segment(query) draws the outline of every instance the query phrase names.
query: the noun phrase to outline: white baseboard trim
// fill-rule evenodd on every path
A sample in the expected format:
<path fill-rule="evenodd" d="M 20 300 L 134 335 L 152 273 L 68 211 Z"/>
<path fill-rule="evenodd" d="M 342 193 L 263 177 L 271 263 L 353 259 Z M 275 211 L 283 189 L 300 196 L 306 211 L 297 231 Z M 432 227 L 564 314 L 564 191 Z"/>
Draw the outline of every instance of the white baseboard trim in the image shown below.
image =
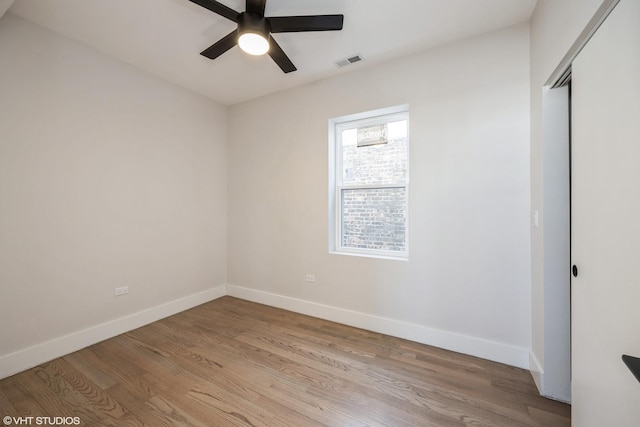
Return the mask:
<path fill-rule="evenodd" d="M 544 371 L 539 361 L 533 352 L 534 351 L 530 351 L 529 356 L 529 364 L 530 368 L 529 369 L 533 378 L 535 384 L 538 390 L 541 395 L 543 394 L 544 385 L 543 380 L 544 382 Z"/>
<path fill-rule="evenodd" d="M 57 358 L 161 319 L 227 295 L 292 311 L 340 323 L 462 353 L 526 369 L 531 369 L 536 385 L 540 388 L 535 372 L 542 372 L 536 358 L 528 349 L 402 321 L 345 309 L 276 294 L 233 285 L 223 285 L 82 330 L 12 353 L 0 356 L 0 379 L 5 378 Z"/>
<path fill-rule="evenodd" d="M 529 370 L 529 349 L 460 334 L 428 327 L 416 324 L 325 305 L 309 301 L 227 284 L 227 295 L 288 310 L 299 313 L 405 339 L 494 361 Z"/>
<path fill-rule="evenodd" d="M 569 404 L 571 404 L 571 393 L 570 388 L 562 387 L 562 383 L 558 386 L 557 380 L 555 383 L 552 378 L 549 384 L 545 382 L 545 374 L 544 369 L 534 353 L 531 350 L 530 355 L 530 371 L 540 395 L 550 399 Z"/>
<path fill-rule="evenodd" d="M 222 285 L 135 313 L 82 330 L 9 354 L 0 356 L 0 379 L 7 377 L 54 359 L 68 354 L 107 339 L 132 330 L 161 319 L 194 307 L 226 295 L 226 286 Z"/>

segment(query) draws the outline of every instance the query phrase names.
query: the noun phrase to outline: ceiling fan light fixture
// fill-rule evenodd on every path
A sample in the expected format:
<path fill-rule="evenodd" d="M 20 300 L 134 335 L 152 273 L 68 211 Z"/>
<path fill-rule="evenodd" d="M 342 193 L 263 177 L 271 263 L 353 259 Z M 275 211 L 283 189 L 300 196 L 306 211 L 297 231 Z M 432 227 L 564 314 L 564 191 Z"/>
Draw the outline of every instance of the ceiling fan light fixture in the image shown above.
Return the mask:
<path fill-rule="evenodd" d="M 241 49 L 247 53 L 253 55 L 262 55 L 268 52 L 270 47 L 269 40 L 269 35 L 270 29 L 267 21 L 263 16 L 249 12 L 244 12 L 238 15 L 238 44 Z"/>
<path fill-rule="evenodd" d="M 238 44 L 241 49 L 248 54 L 257 56 L 266 54 L 269 50 L 269 43 L 267 39 L 261 34 L 253 32 L 247 32 L 240 34 L 238 40 Z"/>

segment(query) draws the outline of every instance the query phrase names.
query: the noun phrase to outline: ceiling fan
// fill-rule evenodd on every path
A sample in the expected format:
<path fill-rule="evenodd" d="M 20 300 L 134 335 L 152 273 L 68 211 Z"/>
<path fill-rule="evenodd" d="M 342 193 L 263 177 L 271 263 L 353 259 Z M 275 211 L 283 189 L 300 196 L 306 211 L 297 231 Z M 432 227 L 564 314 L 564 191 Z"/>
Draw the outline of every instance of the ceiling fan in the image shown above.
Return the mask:
<path fill-rule="evenodd" d="M 216 58 L 238 44 L 243 51 L 253 55 L 261 55 L 267 53 L 285 73 L 296 71 L 297 69 L 282 49 L 270 35 L 273 33 L 321 31 L 333 31 L 342 29 L 344 16 L 340 14 L 326 15 L 294 16 L 268 17 L 264 16 L 266 0 L 246 0 L 246 12 L 238 12 L 214 0 L 189 0 L 238 24 L 238 28 L 205 50 L 200 54 L 211 59 Z"/>

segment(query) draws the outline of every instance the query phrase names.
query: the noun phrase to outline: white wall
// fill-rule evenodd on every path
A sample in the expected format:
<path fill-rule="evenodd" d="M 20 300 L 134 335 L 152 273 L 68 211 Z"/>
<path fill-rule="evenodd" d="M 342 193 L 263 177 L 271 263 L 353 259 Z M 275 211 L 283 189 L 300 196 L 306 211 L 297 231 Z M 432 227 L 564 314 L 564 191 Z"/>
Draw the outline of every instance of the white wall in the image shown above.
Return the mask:
<path fill-rule="evenodd" d="M 94 341 L 208 299 L 217 294 L 211 290 L 226 284 L 227 108 L 155 78 L 7 13 L 0 21 L 0 248 L 0 377 L 5 376 Z M 114 287 L 128 285 L 130 295 L 114 298 Z"/>
<path fill-rule="evenodd" d="M 529 192 L 529 24 L 521 24 L 489 34 L 251 101 L 230 108 L 228 293 L 524 367 L 528 366 L 531 334 Z M 407 103 L 410 104 L 411 168 L 409 244 L 410 261 L 404 262 L 328 254 L 328 149 L 327 122 L 329 118 Z M 313 286 L 304 282 L 305 274 L 316 274 L 317 280 Z"/>
<path fill-rule="evenodd" d="M 545 363 L 545 328 L 553 328 L 555 325 L 545 325 L 545 271 L 545 242 L 543 238 L 545 234 L 546 210 L 543 201 L 543 180 L 545 168 L 549 170 L 547 178 L 554 175 L 552 162 L 558 160 L 553 154 L 554 146 L 543 151 L 543 115 L 542 110 L 544 85 L 604 0 L 539 0 L 531 20 L 531 209 L 540 211 L 540 224 L 538 228 L 531 226 L 532 309 L 532 358 L 531 369 L 538 386 L 542 391 Z M 547 189 L 555 188 L 547 183 Z M 562 219 L 554 218 L 557 222 Z"/>

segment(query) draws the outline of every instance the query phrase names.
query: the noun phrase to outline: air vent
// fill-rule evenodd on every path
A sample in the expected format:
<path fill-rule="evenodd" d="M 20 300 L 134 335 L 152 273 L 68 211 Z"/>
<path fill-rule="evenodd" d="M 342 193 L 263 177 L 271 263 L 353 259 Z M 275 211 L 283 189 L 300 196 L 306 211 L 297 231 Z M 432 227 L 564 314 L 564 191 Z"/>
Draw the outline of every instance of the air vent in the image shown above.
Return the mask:
<path fill-rule="evenodd" d="M 363 59 L 360 55 L 356 55 L 336 62 L 337 67 L 343 67 L 347 65 L 353 64 L 353 63 L 361 61 Z"/>

